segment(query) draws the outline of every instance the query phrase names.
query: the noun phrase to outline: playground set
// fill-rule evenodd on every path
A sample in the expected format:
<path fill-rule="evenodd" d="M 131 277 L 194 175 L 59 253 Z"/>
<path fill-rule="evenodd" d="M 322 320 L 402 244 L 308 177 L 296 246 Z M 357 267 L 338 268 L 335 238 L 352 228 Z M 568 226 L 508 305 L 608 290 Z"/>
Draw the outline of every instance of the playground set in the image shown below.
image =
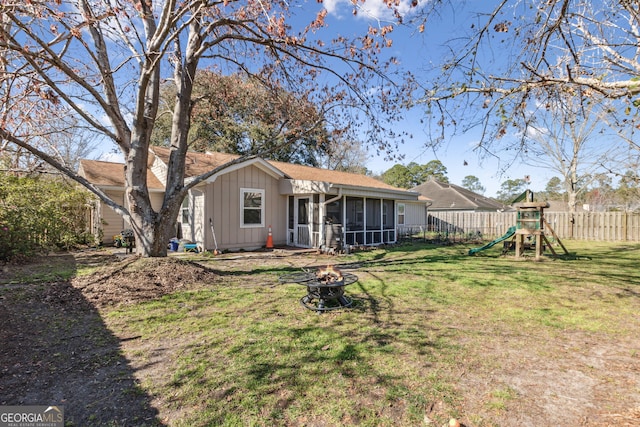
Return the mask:
<path fill-rule="evenodd" d="M 469 255 L 473 255 L 483 250 L 490 248 L 499 243 L 504 242 L 504 246 L 505 252 L 511 248 L 515 247 L 515 257 L 519 258 L 524 256 L 524 252 L 526 248 L 530 247 L 535 249 L 535 258 L 539 259 L 542 255 L 545 248 L 549 249 L 555 258 L 558 256 L 547 236 L 551 234 L 567 256 L 569 253 L 553 229 L 544 217 L 544 209 L 549 207 L 548 202 L 533 202 L 533 193 L 528 190 L 514 202 L 524 199 L 529 201 L 512 204 L 517 209 L 516 218 L 516 225 L 509 228 L 504 235 L 494 240 L 479 248 L 474 248 L 469 251 Z M 535 239 L 534 243 L 528 243 L 525 239 Z"/>

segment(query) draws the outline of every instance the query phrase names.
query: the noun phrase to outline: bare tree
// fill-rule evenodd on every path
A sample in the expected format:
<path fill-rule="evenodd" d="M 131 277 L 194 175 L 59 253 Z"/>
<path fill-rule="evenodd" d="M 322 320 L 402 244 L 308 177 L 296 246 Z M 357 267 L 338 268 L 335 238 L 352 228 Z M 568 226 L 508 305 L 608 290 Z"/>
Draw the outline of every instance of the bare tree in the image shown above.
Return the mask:
<path fill-rule="evenodd" d="M 280 87 L 305 99 L 338 109 L 359 109 L 360 118 L 352 130 L 365 135 L 377 147 L 390 148 L 388 126 L 398 117 L 398 100 L 409 94 L 404 86 L 394 84 L 386 67 L 393 64 L 393 57 L 384 62 L 380 54 L 390 43 L 392 25 L 371 29 L 360 37 L 350 38 L 336 36 L 330 41 L 323 40 L 326 11 L 320 5 L 304 27 L 293 28 L 302 19 L 298 8 L 294 18 L 287 0 L 210 1 L 206 0 L 107 2 L 97 0 L 21 1 L 6 0 L 0 4 L 0 98 L 2 105 L 0 120 L 0 140 L 29 151 L 89 189 L 128 220 L 135 233 L 138 253 L 145 256 L 166 256 L 166 243 L 170 237 L 183 199 L 189 190 L 229 164 L 185 182 L 185 166 L 193 88 L 197 70 L 204 67 L 223 73 L 243 73 L 272 88 Z M 32 142 L 43 124 L 72 113 L 82 124 L 117 144 L 125 159 L 125 196 L 129 207 L 116 203 L 106 194 Z M 175 104 L 171 108 L 170 156 L 162 206 L 157 212 L 152 208 L 147 187 L 148 148 L 156 120 L 162 79 L 172 79 L 176 88 Z M 356 130 L 357 123 L 368 125 Z M 265 154 L 258 150 L 250 155 Z"/>
<path fill-rule="evenodd" d="M 473 126 L 479 127 L 483 133 L 477 149 L 493 152 L 508 148 L 519 154 L 526 146 L 525 137 L 532 118 L 528 112 L 546 99 L 548 87 L 574 96 L 582 103 L 586 104 L 597 98 L 610 100 L 612 111 L 625 115 L 615 124 L 636 130 L 639 122 L 640 90 L 640 5 L 637 1 L 621 0 L 606 0 L 595 2 L 588 0 L 502 0 L 489 11 L 480 11 L 469 26 L 471 32 L 469 37 L 457 37 L 448 44 L 451 54 L 446 63 L 438 65 L 439 77 L 426 87 L 423 103 L 427 106 L 430 119 L 443 129 L 453 129 L 464 131 Z M 480 7 L 489 7 L 482 3 L 471 3 Z"/>
<path fill-rule="evenodd" d="M 574 93 L 560 86 L 546 88 L 548 96 L 545 102 L 537 109 L 528 113 L 532 116 L 528 120 L 528 132 L 525 136 L 527 143 L 523 155 L 526 162 L 531 165 L 548 169 L 558 173 L 562 178 L 563 186 L 568 198 L 569 212 L 575 212 L 579 195 L 585 192 L 595 179 L 598 173 L 603 171 L 603 165 L 616 158 L 616 153 L 620 152 L 619 140 L 612 144 L 603 143 L 606 138 L 600 119 L 603 108 L 606 112 L 606 100 L 597 103 L 598 97 L 593 96 L 589 102 L 582 102 L 582 87 L 573 88 Z"/>
<path fill-rule="evenodd" d="M 321 167 L 332 170 L 337 170 L 358 173 L 367 173 L 366 163 L 369 156 L 361 141 L 350 139 L 343 139 L 341 136 L 334 136 L 327 141 L 327 147 L 320 159 Z"/>

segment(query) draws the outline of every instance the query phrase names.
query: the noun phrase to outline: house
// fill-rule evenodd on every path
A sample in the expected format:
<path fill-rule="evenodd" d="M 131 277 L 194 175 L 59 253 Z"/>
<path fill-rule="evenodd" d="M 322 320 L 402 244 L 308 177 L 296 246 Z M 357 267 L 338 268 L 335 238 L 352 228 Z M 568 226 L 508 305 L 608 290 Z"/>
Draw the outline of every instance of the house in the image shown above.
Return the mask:
<path fill-rule="evenodd" d="M 476 237 L 487 233 L 493 217 L 500 212 L 516 212 L 514 208 L 456 185 L 431 179 L 427 182 L 411 189 L 422 194 L 428 194 L 431 201 L 427 222 L 427 230 L 444 236 L 459 235 L 472 236 Z"/>
<path fill-rule="evenodd" d="M 505 205 L 493 199 L 480 195 L 462 187 L 452 184 L 442 182 L 432 179 L 422 184 L 410 189 L 430 198 L 433 203 L 428 207 L 431 212 L 443 211 L 488 212 L 505 211 L 514 210 L 509 206 Z"/>
<path fill-rule="evenodd" d="M 333 247 L 346 245 L 377 245 L 397 242 L 400 228 L 427 225 L 426 199 L 415 192 L 390 186 L 369 176 L 265 160 L 261 158 L 251 158 L 224 169 L 190 190 L 183 202 L 178 221 L 182 237 L 209 249 L 217 247 L 221 250 L 251 250 L 264 247 L 270 231 L 274 245 L 285 245 L 307 248 Z M 102 189 L 118 203 L 124 203 L 124 164 L 87 160 L 81 160 L 79 173 Z M 170 149 L 153 146 L 150 151 L 148 182 L 151 200 L 155 209 L 161 207 Z M 231 154 L 188 152 L 186 162 L 186 180 L 212 170 L 239 157 Z M 119 215 L 102 203 L 98 203 L 95 210 L 95 232 L 103 234 L 105 243 L 127 226 Z M 215 244 L 209 221 L 215 230 Z"/>

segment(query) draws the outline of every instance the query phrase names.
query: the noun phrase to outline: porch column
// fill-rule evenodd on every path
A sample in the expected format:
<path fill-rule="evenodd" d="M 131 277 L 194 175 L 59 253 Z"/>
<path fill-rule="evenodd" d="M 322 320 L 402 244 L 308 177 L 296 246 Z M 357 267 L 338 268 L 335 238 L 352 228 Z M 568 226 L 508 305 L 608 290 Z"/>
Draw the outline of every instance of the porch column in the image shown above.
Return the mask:
<path fill-rule="evenodd" d="M 320 194 L 319 205 L 319 213 L 318 211 L 319 219 L 319 233 L 320 233 L 318 241 L 318 247 L 321 248 L 326 242 L 326 226 L 325 222 L 326 210 L 326 203 L 325 205 L 326 198 L 326 194 Z"/>
<path fill-rule="evenodd" d="M 367 198 L 363 196 L 363 239 L 364 241 L 362 245 L 367 246 L 368 242 L 367 241 L 367 212 Z"/>
<path fill-rule="evenodd" d="M 342 208 L 342 239 L 343 245 L 347 245 L 346 235 L 347 233 L 347 209 L 346 196 L 342 196 L 341 204 Z"/>
<path fill-rule="evenodd" d="M 380 218 L 379 217 L 380 224 L 381 242 L 382 243 L 384 243 L 384 230 L 383 213 L 384 207 L 382 198 L 379 199 L 380 206 L 380 210 L 379 214 Z"/>

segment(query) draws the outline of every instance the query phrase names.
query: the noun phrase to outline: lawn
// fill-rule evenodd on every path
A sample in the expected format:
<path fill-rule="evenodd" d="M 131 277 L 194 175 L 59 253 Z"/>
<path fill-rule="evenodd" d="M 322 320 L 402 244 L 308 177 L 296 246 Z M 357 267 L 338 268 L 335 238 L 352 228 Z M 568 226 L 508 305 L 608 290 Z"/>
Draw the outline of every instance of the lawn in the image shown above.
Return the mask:
<path fill-rule="evenodd" d="M 441 247 L 409 245 L 332 258 L 309 255 L 296 260 L 299 267 L 334 263 L 360 278 L 346 290 L 356 303 L 353 309 L 319 315 L 297 304 L 305 289 L 297 284 L 279 284 L 278 277 L 295 270 L 289 259 L 263 261 L 261 257 L 247 257 L 248 262 L 225 262 L 223 258 L 198 260 L 213 269 L 220 270 L 220 280 L 201 289 L 174 293 L 157 300 L 106 312 L 107 325 L 118 335 L 139 337 L 125 345 L 125 354 L 140 371 L 144 389 L 160 401 L 172 425 L 408 425 L 440 424 L 457 417 L 470 426 L 508 425 L 511 419 L 553 426 L 564 418 L 570 420 L 633 409 L 640 399 L 638 341 L 640 296 L 640 245 L 569 243 L 575 257 L 540 262 L 500 257 L 498 249 L 471 258 L 463 246 Z M 608 358 L 635 367 L 629 372 L 606 372 Z"/>
<path fill-rule="evenodd" d="M 468 257 L 469 246 L 437 246 L 410 244 L 334 257 L 314 254 L 253 253 L 212 256 L 192 255 L 189 260 L 206 267 L 213 276 L 157 297 L 99 306 L 96 310 L 109 333 L 119 341 L 117 363 L 126 365 L 134 382 L 128 392 L 143 396 L 156 412 L 154 419 L 138 419 L 139 425 L 161 423 L 173 426 L 444 426 L 453 418 L 468 426 L 640 425 L 640 341 L 636 338 L 640 325 L 640 244 L 564 242 L 573 256 L 539 261 L 501 256 L 498 247 Z M 330 263 L 360 278 L 345 291 L 354 301 L 354 308 L 317 314 L 298 304 L 306 289 L 298 284 L 280 284 L 279 276 Z M 143 265 L 130 279 L 141 281 L 148 276 Z M 77 264 L 77 274 L 97 275 L 93 268 L 84 272 L 82 263 Z"/>

